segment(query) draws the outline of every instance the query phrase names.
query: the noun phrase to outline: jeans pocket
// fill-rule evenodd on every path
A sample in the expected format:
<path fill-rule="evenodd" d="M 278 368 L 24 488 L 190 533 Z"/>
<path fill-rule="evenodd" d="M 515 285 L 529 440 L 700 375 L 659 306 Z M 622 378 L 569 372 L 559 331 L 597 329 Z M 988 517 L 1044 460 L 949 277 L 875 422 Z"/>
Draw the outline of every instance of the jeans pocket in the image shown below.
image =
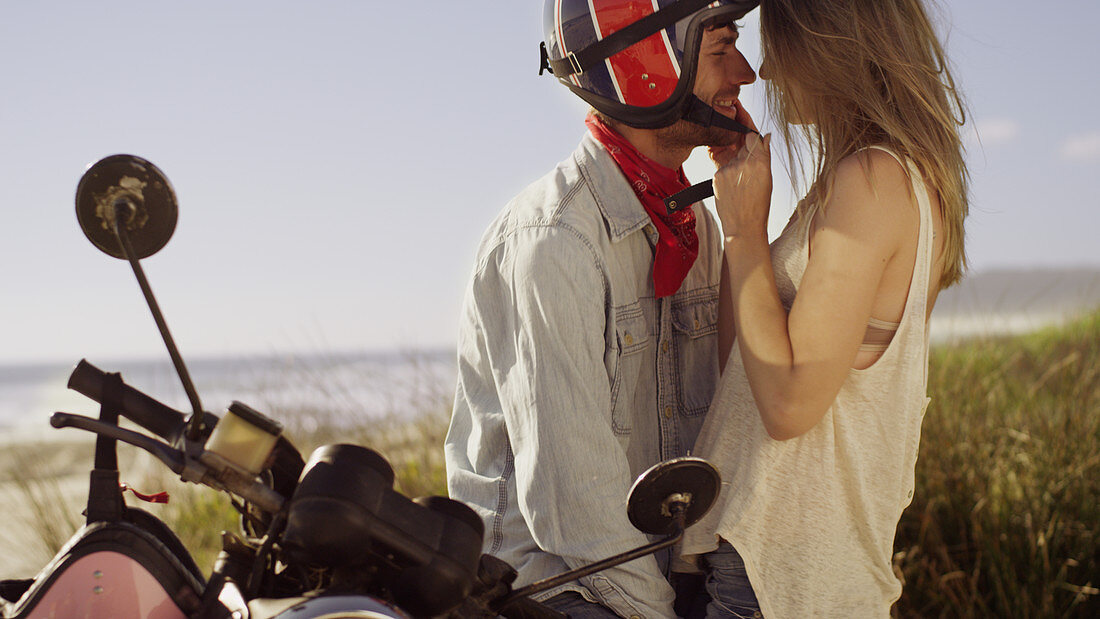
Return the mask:
<path fill-rule="evenodd" d="M 744 585 L 740 584 L 741 580 L 728 574 L 724 575 L 712 573 L 707 579 L 706 589 L 711 599 L 708 605 L 706 615 L 707 619 L 725 618 L 740 619 L 759 619 L 762 615 L 759 610 L 759 606 L 754 593 L 748 585 L 747 577 L 743 579 Z"/>
<path fill-rule="evenodd" d="M 706 589 L 712 600 L 707 609 L 707 618 L 757 619 L 761 617 L 758 600 L 749 580 L 743 560 L 733 547 L 726 543 L 722 543 L 717 551 L 705 555 L 707 570 Z"/>

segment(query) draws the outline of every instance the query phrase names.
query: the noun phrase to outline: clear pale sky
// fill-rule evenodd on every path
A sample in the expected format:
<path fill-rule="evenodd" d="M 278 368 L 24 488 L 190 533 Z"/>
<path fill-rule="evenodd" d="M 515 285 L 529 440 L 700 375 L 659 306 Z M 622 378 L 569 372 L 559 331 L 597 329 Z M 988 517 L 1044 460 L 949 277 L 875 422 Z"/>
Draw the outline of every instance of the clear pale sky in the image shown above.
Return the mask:
<path fill-rule="evenodd" d="M 106 155 L 129 152 L 149 159 L 166 172 L 180 200 L 180 219 L 171 244 L 143 263 L 184 356 L 451 347 L 463 291 L 482 230 L 511 196 L 569 154 L 583 133 L 584 105 L 548 76 L 537 76 L 542 9 L 541 0 L 397 1 L 115 1 L 7 3 L 0 21 L 0 213 L 0 363 L 165 356 L 129 266 L 93 249 L 76 226 L 74 189 L 85 166 Z M 968 226 L 969 256 L 976 271 L 1005 266 L 1100 265 L 1100 118 L 1100 47 L 1095 38 L 1100 5 L 1092 1 L 959 0 L 940 4 L 951 58 L 972 110 L 969 144 L 974 197 Z M 759 58 L 756 13 L 747 17 L 741 47 L 755 67 Z M 786 189 L 776 191 L 773 228 L 779 230 L 795 198 Z M 704 157 L 692 157 L 685 169 L 695 182 L 713 173 Z M 758 120 L 764 116 L 758 87 L 749 86 L 742 99 Z M 777 162 L 776 186 L 788 185 Z"/>

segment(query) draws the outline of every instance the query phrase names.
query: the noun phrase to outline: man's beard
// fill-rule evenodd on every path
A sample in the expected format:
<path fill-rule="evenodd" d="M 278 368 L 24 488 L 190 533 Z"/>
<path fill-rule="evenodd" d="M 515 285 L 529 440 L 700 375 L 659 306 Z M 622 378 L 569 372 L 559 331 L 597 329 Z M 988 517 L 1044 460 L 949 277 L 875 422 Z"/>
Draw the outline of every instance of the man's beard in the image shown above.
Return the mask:
<path fill-rule="evenodd" d="M 659 144 L 666 148 L 673 149 L 693 149 L 699 146 L 720 147 L 733 145 L 742 134 L 738 132 L 714 126 L 706 127 L 682 119 L 669 126 L 657 129 L 656 136 Z"/>

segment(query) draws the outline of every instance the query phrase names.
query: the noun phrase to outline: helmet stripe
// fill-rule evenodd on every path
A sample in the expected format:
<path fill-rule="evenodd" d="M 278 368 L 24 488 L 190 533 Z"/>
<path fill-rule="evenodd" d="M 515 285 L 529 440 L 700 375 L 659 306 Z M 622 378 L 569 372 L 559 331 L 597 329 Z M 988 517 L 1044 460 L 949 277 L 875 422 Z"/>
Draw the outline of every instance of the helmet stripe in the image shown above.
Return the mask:
<path fill-rule="evenodd" d="M 605 34 L 610 34 L 611 30 L 606 30 L 600 19 L 600 10 L 606 11 L 610 8 L 613 9 L 615 4 L 621 4 L 623 0 L 588 0 L 589 8 L 592 19 L 596 32 L 597 40 L 602 40 Z M 619 84 L 619 79 L 615 67 L 609 58 L 604 61 L 611 78 L 619 102 L 626 103 L 626 99 L 624 96 Z"/>
<path fill-rule="evenodd" d="M 669 57 L 678 79 L 681 73 L 681 68 L 677 59 L 677 55 L 669 38 L 668 30 L 667 28 L 662 30 L 660 34 L 663 40 Z M 655 12 L 660 10 L 659 0 L 652 0 L 653 7 Z"/>
<path fill-rule="evenodd" d="M 680 70 L 666 32 L 662 31 L 659 36 L 650 36 L 605 61 L 613 78 L 620 102 L 630 105 L 646 107 L 663 103 L 675 90 Z M 660 9 L 656 0 L 651 0 L 651 7 L 639 7 L 639 2 L 628 0 L 589 0 L 591 15 L 600 39 Z"/>
<path fill-rule="evenodd" d="M 557 38 L 561 49 L 561 54 L 563 58 L 567 56 L 569 52 L 562 27 L 562 4 L 564 0 L 555 0 L 555 19 L 554 21 L 557 34 Z M 576 86 L 581 86 L 579 79 L 576 75 L 570 75 L 569 80 Z"/>

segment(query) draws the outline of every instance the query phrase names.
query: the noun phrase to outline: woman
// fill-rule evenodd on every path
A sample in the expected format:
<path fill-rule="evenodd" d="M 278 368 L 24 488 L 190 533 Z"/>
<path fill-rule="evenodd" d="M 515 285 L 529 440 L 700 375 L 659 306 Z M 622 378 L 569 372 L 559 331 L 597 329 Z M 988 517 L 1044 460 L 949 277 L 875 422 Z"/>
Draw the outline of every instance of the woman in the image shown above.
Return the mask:
<path fill-rule="evenodd" d="M 704 521 L 689 530 L 684 554 L 701 554 L 712 599 L 707 616 L 824 617 L 885 617 L 902 588 L 891 567 L 893 538 L 901 512 L 911 502 L 921 420 L 926 406 L 927 321 L 939 290 L 958 281 L 964 268 L 963 221 L 967 212 L 967 177 L 958 130 L 963 108 L 921 0 L 764 0 L 761 4 L 763 63 L 760 71 L 782 132 L 805 136 L 814 160 L 812 182 L 782 235 L 769 248 L 766 234 L 771 185 L 769 138 L 750 137 L 741 151 L 714 150 L 716 207 L 725 233 L 725 266 L 720 309 L 720 342 L 730 354 L 695 452 L 718 465 L 724 481 L 719 501 Z"/>

